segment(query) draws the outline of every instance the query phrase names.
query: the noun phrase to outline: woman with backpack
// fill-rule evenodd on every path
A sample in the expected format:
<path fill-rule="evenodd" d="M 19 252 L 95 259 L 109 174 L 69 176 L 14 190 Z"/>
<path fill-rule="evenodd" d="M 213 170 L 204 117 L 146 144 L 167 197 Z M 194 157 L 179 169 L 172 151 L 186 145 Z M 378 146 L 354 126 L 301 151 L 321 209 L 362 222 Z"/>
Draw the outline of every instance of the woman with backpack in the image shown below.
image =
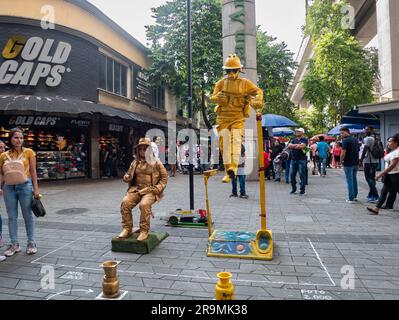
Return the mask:
<path fill-rule="evenodd" d="M 9 139 L 9 144 L 10 150 L 3 153 L 0 157 L 0 185 L 4 185 L 3 190 L 0 191 L 0 195 L 3 194 L 9 221 L 9 231 L 11 243 L 3 255 L 10 257 L 21 251 L 18 239 L 18 202 L 20 206 L 25 223 L 25 225 L 28 241 L 26 252 L 29 255 L 37 253 L 37 250 L 34 238 L 35 222 L 31 208 L 32 200 L 32 196 L 38 199 L 40 198 L 36 168 L 36 157 L 33 150 L 23 147 L 24 140 L 23 131 L 18 128 L 10 130 Z"/>
<path fill-rule="evenodd" d="M 1 211 L 0 213 L 0 247 L 1 249 L 4 245 L 4 241 L 2 235 L 2 222 Z M 0 155 L 5 152 L 5 149 L 6 147 L 3 141 L 0 140 Z M 4 255 L 3 257 L 0 253 L 0 262 L 4 261 L 6 258 Z M 0 191 L 2 188 L 2 186 L 0 186 Z"/>

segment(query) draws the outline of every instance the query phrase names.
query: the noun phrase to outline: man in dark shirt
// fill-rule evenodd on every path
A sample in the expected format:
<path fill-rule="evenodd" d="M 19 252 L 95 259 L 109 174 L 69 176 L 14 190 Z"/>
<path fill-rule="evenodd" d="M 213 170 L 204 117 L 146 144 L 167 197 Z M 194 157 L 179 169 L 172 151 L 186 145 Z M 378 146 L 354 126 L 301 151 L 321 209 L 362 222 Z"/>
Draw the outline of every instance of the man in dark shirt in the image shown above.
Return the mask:
<path fill-rule="evenodd" d="M 306 182 L 307 166 L 307 159 L 305 149 L 308 145 L 308 141 L 305 137 L 305 130 L 301 128 L 296 130 L 296 138 L 291 141 L 288 147 L 291 151 L 291 169 L 290 167 L 291 175 L 291 181 L 292 189 L 291 194 L 296 194 L 297 190 L 297 183 L 296 178 L 298 171 L 300 176 L 300 195 L 305 195 Z"/>
<path fill-rule="evenodd" d="M 353 137 L 352 137 L 348 128 L 344 127 L 340 130 L 343 141 L 342 146 L 341 163 L 343 163 L 347 183 L 348 191 L 348 199 L 346 202 L 350 204 L 353 204 L 357 202 L 358 190 L 357 175 L 359 167 L 359 151 L 360 149 L 358 141 Z"/>

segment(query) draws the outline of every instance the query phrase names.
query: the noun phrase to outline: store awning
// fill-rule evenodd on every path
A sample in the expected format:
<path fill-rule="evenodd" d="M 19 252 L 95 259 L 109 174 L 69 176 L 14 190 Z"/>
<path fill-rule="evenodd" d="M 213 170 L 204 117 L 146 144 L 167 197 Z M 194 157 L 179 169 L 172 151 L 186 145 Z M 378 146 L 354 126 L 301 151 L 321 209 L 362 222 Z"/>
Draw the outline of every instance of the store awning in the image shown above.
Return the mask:
<path fill-rule="evenodd" d="M 369 114 L 365 113 L 361 114 L 360 115 L 359 110 L 353 110 L 343 117 L 341 122 L 344 123 L 356 124 L 360 125 L 371 126 L 379 126 L 380 122 L 379 117 L 372 114 Z"/>
<path fill-rule="evenodd" d="M 153 125 L 163 127 L 167 127 L 168 125 L 166 121 L 159 120 L 151 118 L 132 112 L 119 109 L 105 105 L 77 99 L 72 99 L 61 97 L 45 97 L 21 95 L 0 95 L 0 111 L 3 111 L 8 114 L 28 112 L 41 113 L 52 113 L 74 115 L 90 114 L 89 115 L 99 114 L 110 117 L 118 117 L 121 119 L 134 121 Z"/>

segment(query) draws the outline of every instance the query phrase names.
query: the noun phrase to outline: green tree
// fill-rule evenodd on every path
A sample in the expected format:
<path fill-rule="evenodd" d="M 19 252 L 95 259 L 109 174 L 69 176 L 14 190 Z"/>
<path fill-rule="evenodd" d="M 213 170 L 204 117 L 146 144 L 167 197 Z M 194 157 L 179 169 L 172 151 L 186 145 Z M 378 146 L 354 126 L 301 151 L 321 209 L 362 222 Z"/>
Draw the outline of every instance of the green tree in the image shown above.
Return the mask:
<path fill-rule="evenodd" d="M 163 85 L 168 86 L 181 104 L 186 105 L 187 89 L 187 29 L 186 0 L 173 0 L 152 10 L 155 20 L 155 24 L 147 27 L 147 37 L 151 44 L 151 52 L 150 56 L 152 63 L 149 72 L 153 85 Z M 205 86 L 206 93 L 212 91 L 214 83 L 222 77 L 223 73 L 221 62 L 223 61 L 222 34 L 222 9 L 221 0 L 192 0 L 192 35 L 193 57 L 193 76 L 194 98 L 193 105 L 196 110 L 201 110 L 201 94 L 204 73 L 208 73 L 209 81 Z M 207 110 L 203 110 L 204 120 L 208 121 Z M 209 126 L 214 120 L 211 115 Z"/>
<path fill-rule="evenodd" d="M 283 115 L 290 118 L 294 117 L 294 106 L 289 97 L 288 92 L 293 79 L 293 71 L 297 66 L 297 65 L 293 58 L 294 54 L 287 49 L 287 45 L 283 42 L 276 42 L 277 39 L 260 30 L 258 26 L 257 37 L 257 66 L 259 78 L 259 86 L 265 91 L 265 101 L 266 105 L 265 112 Z"/>
<path fill-rule="evenodd" d="M 344 17 L 340 8 L 347 4 L 345 0 L 338 3 L 332 3 L 328 1 L 316 0 L 314 6 L 309 10 L 308 25 L 307 29 L 314 31 L 314 56 L 308 63 L 308 72 L 302 83 L 306 99 L 313 104 L 318 113 L 324 114 L 325 118 L 324 123 L 329 127 L 336 125 L 346 113 L 359 104 L 372 102 L 373 78 L 375 71 L 367 52 L 363 49 L 359 41 L 352 36 L 347 29 L 341 28 L 341 22 Z"/>
<path fill-rule="evenodd" d="M 346 9 L 349 5 L 346 0 L 342 0 L 338 2 L 335 2 L 327 0 L 314 0 L 312 5 L 309 8 L 308 13 L 306 19 L 306 25 L 303 27 L 305 36 L 311 36 L 314 43 L 316 44 L 317 42 L 324 34 L 334 30 L 338 30 L 343 29 L 343 25 L 347 22 L 348 13 Z M 347 31 L 349 26 L 344 28 Z"/>
<path fill-rule="evenodd" d="M 153 85 L 164 85 L 170 88 L 181 104 L 186 105 L 187 85 L 187 59 L 186 0 L 174 0 L 152 10 L 155 20 L 155 24 L 147 27 L 147 37 L 151 45 L 151 52 L 150 56 L 152 63 L 149 72 Z M 194 99 L 193 103 L 195 110 L 202 110 L 204 120 L 207 126 L 214 125 L 216 118 L 213 106 L 207 97 L 206 109 L 201 109 L 201 95 L 204 73 L 208 73 L 209 81 L 204 88 L 207 94 L 211 93 L 216 82 L 223 76 L 222 11 L 221 0 L 192 0 L 192 32 L 193 54 L 193 75 Z M 257 40 L 259 86 L 265 91 L 266 111 L 293 117 L 293 106 L 288 97 L 288 90 L 293 77 L 293 70 L 296 66 L 293 57 L 293 53 L 288 50 L 284 42 L 278 43 L 275 38 L 262 31 L 258 27 Z"/>

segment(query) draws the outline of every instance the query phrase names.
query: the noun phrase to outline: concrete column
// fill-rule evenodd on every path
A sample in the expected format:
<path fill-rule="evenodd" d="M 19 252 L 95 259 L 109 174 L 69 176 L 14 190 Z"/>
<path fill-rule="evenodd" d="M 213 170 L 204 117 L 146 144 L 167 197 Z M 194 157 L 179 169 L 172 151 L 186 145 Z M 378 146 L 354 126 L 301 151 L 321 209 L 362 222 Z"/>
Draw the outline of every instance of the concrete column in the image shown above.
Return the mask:
<path fill-rule="evenodd" d="M 90 148 L 91 156 L 91 165 L 90 163 L 91 177 L 93 179 L 100 179 L 100 154 L 99 150 L 100 132 L 100 122 L 99 117 L 98 115 L 94 115 L 92 119 L 91 130 Z"/>
<path fill-rule="evenodd" d="M 256 39 L 256 23 L 255 0 L 223 0 L 223 50 L 224 60 L 229 54 L 236 53 L 240 57 L 244 66 L 243 72 L 246 73 L 242 76 L 257 84 L 257 62 Z M 249 168 L 253 168 L 252 173 L 248 176 L 248 180 L 258 180 L 258 162 L 257 139 L 257 131 L 256 116 L 253 110 L 252 115 L 246 122 L 246 128 L 247 166 Z"/>
<path fill-rule="evenodd" d="M 399 1 L 395 0 L 377 0 L 376 4 L 377 8 L 377 23 L 379 47 L 379 59 L 382 87 L 382 96 L 386 99 L 399 99 Z"/>

